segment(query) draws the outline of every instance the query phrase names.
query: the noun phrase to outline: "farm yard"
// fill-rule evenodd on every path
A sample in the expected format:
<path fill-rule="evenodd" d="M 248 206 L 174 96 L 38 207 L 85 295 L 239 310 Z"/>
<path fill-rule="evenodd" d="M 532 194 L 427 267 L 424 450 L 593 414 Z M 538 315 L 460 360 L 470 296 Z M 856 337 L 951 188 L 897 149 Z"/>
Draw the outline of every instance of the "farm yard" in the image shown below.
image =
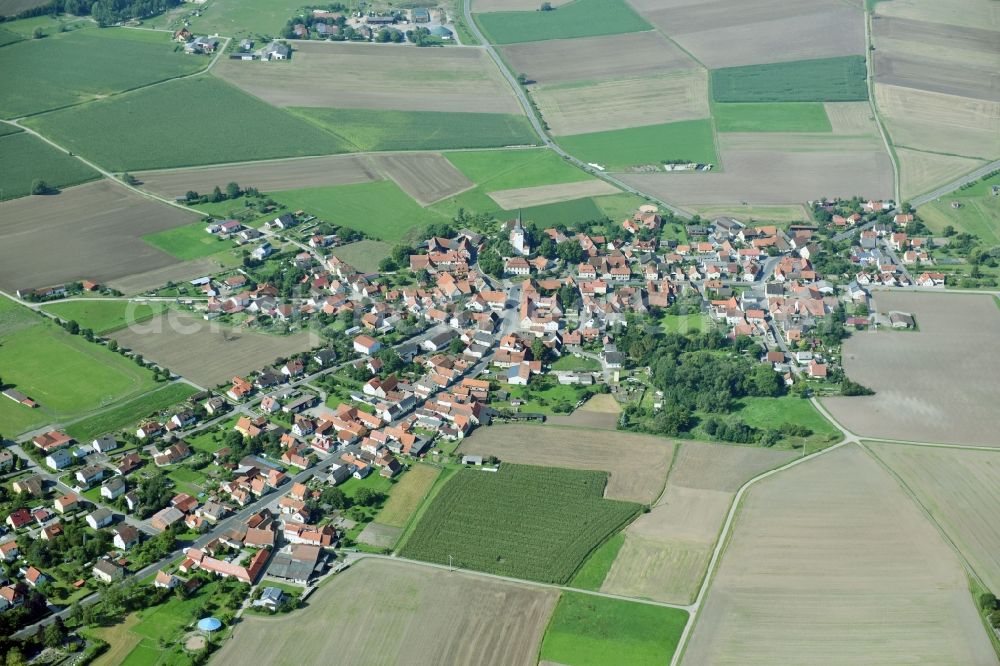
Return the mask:
<path fill-rule="evenodd" d="M 446 159 L 439 154 L 400 154 L 396 155 L 381 155 L 371 158 L 375 166 L 422 206 L 426 206 L 442 199 L 472 188 L 474 184 L 469 180 Z"/>
<path fill-rule="evenodd" d="M 460 470 L 438 492 L 398 552 L 402 556 L 508 576 L 553 583 L 564 583 L 570 579 L 589 554 L 609 536 L 634 517 L 642 509 L 638 504 L 603 498 L 608 473 L 519 465 L 505 463 L 495 472 L 467 468 Z"/>
<path fill-rule="evenodd" d="M 486 37 L 494 44 L 507 44 L 555 39 L 564 39 L 646 31 L 652 27 L 622 0 L 576 0 L 555 11 L 507 11 L 478 14 L 475 18 Z"/>
<path fill-rule="evenodd" d="M 302 331 L 286 335 L 273 335 L 231 328 L 214 322 L 207 322 L 193 314 L 177 311 L 169 311 L 144 324 L 128 327 L 111 335 L 121 347 L 134 350 L 150 360 L 203 387 L 212 387 L 231 380 L 234 375 L 240 375 L 265 367 L 277 358 L 308 350 L 319 343 L 312 334 Z"/>
<path fill-rule="evenodd" d="M 855 333 L 843 345 L 843 359 L 846 375 L 875 391 L 875 396 L 852 398 L 838 397 L 824 398 L 823 403 L 836 420 L 855 433 L 870 437 L 943 443 L 999 446 L 996 433 L 1000 424 L 995 406 L 1000 398 L 1000 384 L 996 381 L 1000 360 L 996 354 L 970 351 L 992 349 L 1000 333 L 1000 311 L 989 295 L 875 292 L 873 311 L 884 312 L 896 310 L 914 314 L 920 330 L 911 332 L 885 330 Z"/>
<path fill-rule="evenodd" d="M 971 598 L 964 569 L 933 527 L 886 470 L 855 445 L 849 445 L 759 483 L 745 497 L 736 527 L 698 618 L 683 659 L 690 664 L 850 663 L 889 664 L 918 660 L 944 664 L 994 664 L 998 661 Z"/>
<path fill-rule="evenodd" d="M 67 155 L 40 139 L 25 132 L 19 132 L 0 136 L 0 188 L 2 192 L 1 201 L 31 194 L 32 184 L 37 179 L 43 181 L 48 188 L 57 189 L 78 184 L 99 178 L 98 172 L 76 159 Z"/>
<path fill-rule="evenodd" d="M 364 559 L 331 580 L 309 598 L 308 609 L 278 618 L 246 616 L 225 646 L 212 660 L 221 666 L 243 664 L 250 660 L 279 665 L 323 662 L 333 653 L 341 663 L 369 663 L 480 664 L 484 666 L 534 666 L 543 634 L 558 597 L 557 591 L 387 560 Z"/>
<path fill-rule="evenodd" d="M 497 425 L 481 429 L 462 442 L 458 452 L 464 455 L 494 455 L 503 462 L 550 467 L 561 467 L 580 470 L 601 470 L 610 474 L 605 494 L 609 498 L 649 504 L 653 504 L 662 491 L 673 453 L 674 443 L 663 438 L 617 431 L 612 438 L 606 433 L 559 427 L 520 425 Z"/>
<path fill-rule="evenodd" d="M 1000 508 L 1000 453 L 994 452 L 879 443 L 868 443 L 867 448 L 897 475 L 959 550 L 989 590 L 1000 589 L 1000 563 L 996 556 L 1000 542 L 1000 529 L 993 517 Z"/>
<path fill-rule="evenodd" d="M 46 286 L 87 278 L 102 283 L 141 271 L 170 266 L 176 263 L 176 259 L 142 241 L 140 236 L 176 227 L 197 219 L 197 215 L 147 198 L 111 181 L 104 180 L 67 189 L 55 196 L 29 197 L 0 204 L 0 230 L 5 238 L 0 248 L 0 287 L 10 292 L 20 288 Z"/>

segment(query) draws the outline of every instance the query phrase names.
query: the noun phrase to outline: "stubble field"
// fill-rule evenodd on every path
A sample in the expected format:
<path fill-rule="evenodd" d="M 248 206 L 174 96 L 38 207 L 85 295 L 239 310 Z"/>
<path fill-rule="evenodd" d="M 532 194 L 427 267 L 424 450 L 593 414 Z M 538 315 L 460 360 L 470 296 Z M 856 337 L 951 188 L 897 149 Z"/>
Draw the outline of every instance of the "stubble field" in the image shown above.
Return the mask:
<path fill-rule="evenodd" d="M 891 439 L 1000 446 L 995 434 L 1000 426 L 996 409 L 1000 396 L 1000 384 L 996 381 L 1000 368 L 1000 356 L 991 352 L 1000 333 L 1000 311 L 989 295 L 874 292 L 874 304 L 879 313 L 897 310 L 914 314 L 920 330 L 912 332 L 886 330 L 856 333 L 843 344 L 844 367 L 848 376 L 875 391 L 875 396 L 850 398 L 842 397 L 827 398 L 822 401 L 835 419 L 854 432 L 867 436 Z"/>
<path fill-rule="evenodd" d="M 696 623 L 684 657 L 687 664 L 866 663 L 997 664 L 997 659 L 974 605 L 963 570 L 955 556 L 894 479 L 858 447 L 851 445 L 779 474 L 755 486 L 745 498 L 734 533 Z"/>
<path fill-rule="evenodd" d="M 959 176 L 973 171 L 984 164 L 985 160 L 948 155 L 943 155 L 904 148 L 896 147 L 895 151 L 900 167 L 900 187 L 903 200 L 932 190 L 941 184 L 949 182 Z"/>
<path fill-rule="evenodd" d="M 318 590 L 309 600 L 309 607 L 292 615 L 272 617 L 246 616 L 213 662 L 238 665 L 253 661 L 271 664 L 327 663 L 334 654 L 339 663 L 401 664 L 480 664 L 484 666 L 534 666 L 544 629 L 559 596 L 556 591 L 396 562 L 368 559 L 357 563 Z"/>
<path fill-rule="evenodd" d="M 574 183 L 551 185 L 546 185 L 489 192 L 488 195 L 502 208 L 506 210 L 513 210 L 519 208 L 536 206 L 594 196 L 617 194 L 619 190 L 605 181 L 595 179 Z"/>

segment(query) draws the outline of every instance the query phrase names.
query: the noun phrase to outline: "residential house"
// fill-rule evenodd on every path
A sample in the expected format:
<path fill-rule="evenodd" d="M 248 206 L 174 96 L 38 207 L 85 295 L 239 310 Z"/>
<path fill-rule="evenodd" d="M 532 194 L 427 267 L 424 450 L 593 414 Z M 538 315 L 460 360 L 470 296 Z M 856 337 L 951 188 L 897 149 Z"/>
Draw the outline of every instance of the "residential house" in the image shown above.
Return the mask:
<path fill-rule="evenodd" d="M 101 559 L 96 562 L 93 567 L 92 572 L 95 578 L 105 583 L 110 583 L 123 578 L 125 573 L 124 568 L 112 561 L 105 559 Z"/>
<path fill-rule="evenodd" d="M 85 520 L 92 529 L 99 529 L 109 525 L 114 521 L 114 516 L 112 512 L 105 508 L 99 508 L 87 515 Z"/>

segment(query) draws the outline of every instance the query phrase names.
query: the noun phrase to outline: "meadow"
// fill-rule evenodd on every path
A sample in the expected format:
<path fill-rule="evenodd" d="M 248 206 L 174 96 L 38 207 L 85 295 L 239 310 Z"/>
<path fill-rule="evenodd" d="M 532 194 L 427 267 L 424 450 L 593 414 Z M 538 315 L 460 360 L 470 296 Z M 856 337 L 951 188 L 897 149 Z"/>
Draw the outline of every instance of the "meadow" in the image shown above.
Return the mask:
<path fill-rule="evenodd" d="M 206 224 L 202 221 L 192 223 L 141 237 L 144 241 L 176 258 L 183 260 L 191 260 L 209 256 L 233 247 L 233 242 L 229 240 L 224 240 L 213 234 L 206 233 Z"/>
<path fill-rule="evenodd" d="M 0 137 L 18 133 L 23 131 L 22 129 L 12 124 L 0 121 Z"/>
<path fill-rule="evenodd" d="M 868 100 L 868 89 L 866 81 L 866 66 L 864 56 L 844 56 L 840 57 L 722 68 L 711 71 L 711 94 L 714 102 L 823 102 Z"/>
<path fill-rule="evenodd" d="M 48 187 L 57 189 L 100 178 L 100 174 L 82 162 L 66 154 L 40 139 L 24 132 L 0 135 L 0 201 L 30 194 L 32 184 L 35 179 L 42 179 Z"/>
<path fill-rule="evenodd" d="M 15 32 L 0 28 L 0 46 L 4 46 L 23 40 L 22 36 Z"/>
<path fill-rule="evenodd" d="M 147 301 L 143 302 L 119 300 L 75 300 L 46 304 L 42 309 L 46 312 L 57 316 L 66 321 L 76 321 L 82 328 L 88 328 L 98 335 L 119 329 L 131 324 L 144 322 L 159 314 L 168 306 L 163 301 Z"/>
<path fill-rule="evenodd" d="M 376 518 L 376 522 L 395 527 L 404 527 L 420 503 L 427 494 L 437 478 L 440 471 L 438 468 L 423 464 L 415 464 L 404 474 L 393 488 L 389 498 Z"/>
<path fill-rule="evenodd" d="M 198 391 L 186 383 L 172 383 L 112 409 L 74 423 L 66 429 L 67 433 L 81 442 L 88 442 L 101 435 L 116 432 L 126 426 L 132 425 L 157 412 L 168 407 L 179 404 Z"/>
<path fill-rule="evenodd" d="M 379 262 L 390 254 L 392 246 L 385 242 L 367 239 L 334 248 L 330 253 L 362 272 L 377 272 Z"/>
<path fill-rule="evenodd" d="M 522 217 L 525 221 L 532 221 L 544 228 L 562 224 L 567 226 L 583 221 L 598 220 L 604 217 L 603 213 L 591 197 L 524 208 L 519 209 Z"/>
<path fill-rule="evenodd" d="M 28 115 L 76 104 L 96 98 L 196 72 L 208 64 L 208 59 L 192 57 L 176 51 L 177 45 L 170 42 L 168 34 L 109 28 L 102 30 L 82 29 L 64 33 L 53 32 L 44 39 L 23 41 L 3 48 L 4 67 L 0 69 L 0 117 L 11 118 Z"/>
<path fill-rule="evenodd" d="M 1000 197 L 989 194 L 988 185 L 1000 184 L 1000 176 L 995 176 L 987 181 L 979 181 L 973 187 L 954 192 L 938 200 L 929 202 L 920 207 L 918 212 L 929 228 L 940 233 L 947 226 L 976 235 L 986 243 L 992 245 L 1000 244 Z M 960 205 L 959 209 L 951 208 L 951 201 L 957 201 Z"/>
<path fill-rule="evenodd" d="M 277 36 L 287 21 L 302 5 L 294 0 L 212 0 L 211 4 L 203 5 L 199 15 L 191 19 L 191 30 L 201 33 L 238 36 L 247 35 L 264 35 Z"/>
<path fill-rule="evenodd" d="M 823 104 L 816 102 L 788 102 L 784 103 L 721 103 L 712 105 L 712 115 L 718 132 L 831 132 L 832 127 Z"/>
<path fill-rule="evenodd" d="M 206 76 L 176 81 L 30 119 L 27 124 L 73 151 L 85 156 L 106 168 L 118 171 L 149 169 L 334 153 L 343 151 L 343 146 L 335 137 L 303 120 L 267 104 L 215 78 Z M 184 149 L 178 147 L 178 137 L 183 137 Z"/>
<path fill-rule="evenodd" d="M 488 151 L 467 151 L 446 153 L 445 157 L 459 170 L 484 191 L 495 191 L 542 185 L 569 183 L 591 179 L 589 175 L 566 162 L 552 151 L 545 149 L 530 150 Z"/>
<path fill-rule="evenodd" d="M 806 438 L 786 438 L 781 444 L 785 446 L 792 445 L 807 445 L 811 453 L 813 445 L 820 447 L 834 443 L 840 438 L 840 433 L 808 400 L 793 396 L 784 396 L 777 398 L 761 398 L 749 397 L 741 399 L 735 414 L 749 425 L 758 428 L 778 428 L 784 423 L 790 422 L 809 428 L 814 433 Z"/>
<path fill-rule="evenodd" d="M 588 590 L 600 590 L 601 587 L 625 540 L 625 533 L 619 533 L 614 535 L 592 553 L 576 573 L 569 583 L 571 587 Z"/>
<path fill-rule="evenodd" d="M 494 44 L 507 44 L 555 39 L 565 39 L 645 31 L 652 27 L 622 0 L 575 0 L 550 11 L 491 12 L 475 16 L 485 36 Z"/>
<path fill-rule="evenodd" d="M 704 119 L 646 126 L 617 130 L 559 137 L 557 142 L 567 151 L 585 162 L 599 164 L 610 171 L 620 171 L 636 165 L 657 164 L 670 160 L 678 160 L 711 164 L 718 164 L 711 120 Z"/>
<path fill-rule="evenodd" d="M 638 666 L 658 666 L 670 662 L 688 618 L 687 612 L 677 609 L 607 598 L 576 592 L 563 592 L 547 628 L 540 651 L 540 661 L 571 666 L 602 666 L 606 664 L 628 664 Z"/>
<path fill-rule="evenodd" d="M 591 551 L 638 513 L 641 505 L 602 498 L 608 473 L 507 464 L 496 473 L 464 468 L 453 476 L 433 500 L 400 551 L 401 556 L 488 572 L 496 574 L 553 583 L 564 583 L 570 579 Z"/>
<path fill-rule="evenodd" d="M 538 143 L 527 117 L 512 114 L 486 113 L 382 110 L 376 109 L 346 109 L 289 107 L 290 111 L 340 138 L 351 152 L 419 150 L 438 150 L 464 148 L 486 148 Z"/>

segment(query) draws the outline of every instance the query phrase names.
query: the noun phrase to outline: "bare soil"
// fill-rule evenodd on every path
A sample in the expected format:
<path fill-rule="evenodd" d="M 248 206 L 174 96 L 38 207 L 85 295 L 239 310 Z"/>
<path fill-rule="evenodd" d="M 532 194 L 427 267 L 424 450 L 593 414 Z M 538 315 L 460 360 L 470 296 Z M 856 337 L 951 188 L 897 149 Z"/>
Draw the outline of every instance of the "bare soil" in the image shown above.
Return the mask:
<path fill-rule="evenodd" d="M 474 183 L 470 180 L 441 155 L 436 153 L 380 155 L 372 157 L 375 167 L 391 179 L 419 203 L 424 206 L 474 187 Z"/>
<path fill-rule="evenodd" d="M 976 66 L 967 62 L 959 62 L 951 63 L 891 55 L 881 52 L 876 52 L 874 59 L 876 82 L 971 98 L 992 101 L 1000 101 L 1000 74 L 990 69 Z M 995 33 L 997 42 L 1000 42 L 1000 33 Z"/>

